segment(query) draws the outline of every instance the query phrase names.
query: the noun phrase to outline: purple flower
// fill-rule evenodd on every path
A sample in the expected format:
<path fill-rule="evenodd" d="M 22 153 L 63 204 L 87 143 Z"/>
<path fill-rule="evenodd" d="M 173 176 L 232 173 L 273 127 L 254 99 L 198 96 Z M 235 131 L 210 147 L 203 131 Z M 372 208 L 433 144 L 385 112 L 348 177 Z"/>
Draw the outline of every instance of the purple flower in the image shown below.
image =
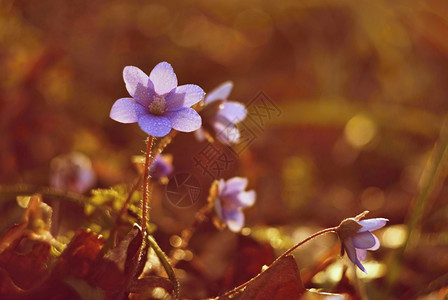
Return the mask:
<path fill-rule="evenodd" d="M 52 187 L 78 193 L 84 193 L 94 185 L 96 180 L 96 176 L 92 166 L 91 160 L 84 154 L 77 152 L 72 152 L 70 153 L 58 156 L 52 159 L 51 163 L 50 184 Z"/>
<path fill-rule="evenodd" d="M 343 220 L 336 231 L 338 234 L 342 243 L 342 247 L 341 250 L 343 255 L 344 249 L 351 261 L 359 267 L 363 271 L 367 273 L 362 263 L 360 262 L 366 260 L 367 250 L 377 250 L 380 245 L 378 238 L 370 232 L 384 227 L 388 219 L 383 218 L 379 218 L 360 220 L 366 213 L 364 213 L 356 217 Z"/>
<path fill-rule="evenodd" d="M 173 170 L 172 161 L 172 156 L 167 154 L 167 155 L 158 154 L 154 159 L 149 169 L 149 175 L 150 175 L 152 179 L 157 180 L 167 177 L 171 174 Z"/>
<path fill-rule="evenodd" d="M 218 216 L 228 227 L 232 232 L 239 232 L 242 228 L 244 224 L 244 215 L 241 208 L 249 207 L 254 204 L 256 196 L 255 191 L 252 190 L 248 191 L 244 191 L 247 185 L 248 181 L 246 178 L 238 177 L 234 177 L 225 181 L 222 179 L 219 181 L 218 194 L 214 201 L 214 206 Z"/>
<path fill-rule="evenodd" d="M 109 116 L 114 120 L 123 123 L 133 123 L 137 122 L 143 131 L 150 135 L 157 137 L 162 137 L 166 135 L 173 129 L 184 132 L 191 132 L 197 130 L 201 125 L 201 117 L 191 106 L 200 101 L 204 96 L 204 92 L 199 86 L 190 84 L 178 86 L 177 78 L 170 64 L 166 62 L 161 62 L 155 66 L 148 77 L 143 71 L 136 67 L 128 66 L 124 68 L 123 75 L 127 90 L 132 97 L 118 99 L 113 105 Z"/>
<path fill-rule="evenodd" d="M 236 125 L 238 123 L 245 119 L 247 111 L 244 105 L 238 102 L 232 101 L 228 101 L 227 99 L 233 87 L 233 82 L 227 81 L 222 84 L 206 95 L 205 100 L 205 106 L 201 113 L 201 115 L 204 121 L 204 126 L 197 131 L 196 132 L 196 137 L 202 141 L 205 137 L 207 132 L 213 132 L 219 141 L 226 145 L 239 142 L 240 133 Z"/>

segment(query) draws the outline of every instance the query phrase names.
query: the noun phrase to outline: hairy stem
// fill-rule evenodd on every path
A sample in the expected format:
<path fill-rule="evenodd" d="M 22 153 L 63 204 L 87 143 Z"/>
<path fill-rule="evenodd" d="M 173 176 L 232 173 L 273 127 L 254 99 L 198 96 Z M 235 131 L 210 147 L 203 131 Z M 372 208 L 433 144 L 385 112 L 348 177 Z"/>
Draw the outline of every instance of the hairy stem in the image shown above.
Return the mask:
<path fill-rule="evenodd" d="M 143 234 L 146 234 L 146 230 L 148 218 L 148 210 L 150 203 L 150 196 L 148 186 L 149 188 L 149 168 L 152 161 L 152 156 L 151 151 L 152 153 L 153 137 L 149 136 L 147 143 L 147 149 L 145 157 L 145 163 L 143 179 L 143 184 L 142 207 L 142 225 L 141 225 Z"/>
<path fill-rule="evenodd" d="M 316 233 L 315 233 L 304 240 L 295 245 L 288 250 L 279 257 L 272 263 L 274 263 L 279 260 L 288 255 L 300 246 L 313 239 L 316 237 L 329 232 L 333 232 L 336 231 L 337 227 L 332 227 L 320 231 Z"/>
<path fill-rule="evenodd" d="M 147 220 L 149 196 L 148 186 L 149 184 L 149 168 L 152 161 L 152 157 L 151 153 L 152 151 L 153 137 L 149 136 L 147 143 L 147 150 L 145 156 L 145 163 L 143 177 L 142 209 L 141 226 L 141 230 L 143 235 L 143 239 L 138 255 L 138 263 L 134 265 L 134 270 L 131 271 L 132 278 L 137 279 L 139 275 L 137 273 L 141 266 L 146 263 L 147 257 L 145 250 L 147 245 L 146 240 L 147 236 L 149 240 L 149 235 L 147 232 Z"/>

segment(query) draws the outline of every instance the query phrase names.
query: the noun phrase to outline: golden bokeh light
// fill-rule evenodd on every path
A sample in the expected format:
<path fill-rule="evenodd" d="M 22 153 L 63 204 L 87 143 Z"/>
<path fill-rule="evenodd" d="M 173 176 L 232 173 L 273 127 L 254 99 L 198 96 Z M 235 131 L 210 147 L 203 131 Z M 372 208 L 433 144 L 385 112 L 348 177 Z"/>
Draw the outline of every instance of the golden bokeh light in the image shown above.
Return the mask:
<path fill-rule="evenodd" d="M 352 147 L 357 148 L 363 148 L 373 140 L 377 133 L 377 126 L 373 120 L 366 116 L 361 114 L 358 114 L 349 120 L 346 125 L 344 131 L 345 137 L 347 141 Z"/>
<path fill-rule="evenodd" d="M 367 272 L 367 273 L 362 272 L 361 270 L 357 269 L 357 275 L 361 278 L 367 280 L 375 279 L 376 278 L 380 278 L 386 275 L 387 271 L 387 267 L 386 264 L 375 261 L 365 261 L 367 262 L 363 262 L 363 267 L 364 266 Z"/>
<path fill-rule="evenodd" d="M 171 245 L 171 246 L 176 247 L 180 247 L 182 243 L 182 238 L 177 235 L 172 235 L 169 240 Z"/>
<path fill-rule="evenodd" d="M 401 247 L 404 243 L 406 239 L 407 235 L 407 227 L 403 224 L 399 224 L 401 225 L 395 225 L 387 226 L 382 235 L 381 242 L 382 246 L 389 248 L 397 248 Z"/>

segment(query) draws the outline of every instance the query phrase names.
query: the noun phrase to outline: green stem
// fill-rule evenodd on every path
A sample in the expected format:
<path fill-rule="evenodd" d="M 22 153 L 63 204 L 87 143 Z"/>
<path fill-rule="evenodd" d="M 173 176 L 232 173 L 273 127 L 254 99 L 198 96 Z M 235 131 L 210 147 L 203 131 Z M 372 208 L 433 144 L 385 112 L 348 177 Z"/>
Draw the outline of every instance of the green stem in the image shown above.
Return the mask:
<path fill-rule="evenodd" d="M 159 246 L 155 240 L 151 235 L 148 235 L 148 241 L 150 246 L 155 252 L 166 272 L 169 278 L 172 282 L 174 286 L 174 295 L 176 300 L 179 299 L 179 283 L 175 275 L 175 273 L 173 268 L 170 263 L 168 258 L 161 248 Z"/>
<path fill-rule="evenodd" d="M 437 185 L 440 184 L 445 176 L 442 173 L 442 169 L 446 167 L 446 163 L 448 156 L 448 132 L 447 128 L 444 128 L 445 133 L 441 132 L 441 136 L 439 141 L 432 153 L 432 159 L 428 160 L 422 175 L 421 182 L 422 188 L 417 199 L 408 224 L 409 231 L 403 248 L 407 248 L 412 232 L 420 221 L 423 215 L 427 201 L 431 196 Z M 429 176 L 427 180 L 425 180 L 425 176 Z"/>

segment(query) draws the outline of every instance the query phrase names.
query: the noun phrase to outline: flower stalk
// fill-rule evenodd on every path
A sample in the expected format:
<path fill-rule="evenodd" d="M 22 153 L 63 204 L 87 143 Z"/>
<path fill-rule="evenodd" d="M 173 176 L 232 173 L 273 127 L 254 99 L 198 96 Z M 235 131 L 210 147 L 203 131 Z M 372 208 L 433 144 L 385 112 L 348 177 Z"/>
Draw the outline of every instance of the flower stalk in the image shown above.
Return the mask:
<path fill-rule="evenodd" d="M 256 276 L 252 278 L 248 281 L 222 295 L 222 297 L 227 297 L 239 291 L 258 278 L 262 274 L 267 270 L 270 268 L 277 262 L 293 252 L 294 250 L 313 239 L 319 236 L 329 232 L 334 232 L 336 231 L 338 227 L 332 227 L 320 231 L 315 233 L 304 240 L 298 243 L 289 249 L 280 256 L 265 269 Z"/>
<path fill-rule="evenodd" d="M 371 232 L 384 226 L 388 220 L 383 218 L 360 220 L 370 212 L 364 210 L 364 212 L 353 218 L 344 219 L 338 226 L 325 229 L 313 234 L 304 240 L 298 243 L 289 249 L 280 256 L 263 271 L 253 278 L 223 295 L 226 297 L 239 291 L 257 278 L 268 269 L 272 267 L 277 262 L 292 253 L 298 247 L 323 234 L 331 232 L 336 232 L 341 242 L 341 255 L 346 251 L 350 260 L 359 267 L 362 271 L 366 272 L 360 261 L 365 260 L 366 256 L 367 250 L 376 250 L 379 246 L 379 241 Z"/>
<path fill-rule="evenodd" d="M 141 225 L 143 233 L 146 235 L 146 230 L 148 218 L 148 210 L 150 206 L 150 201 L 149 178 L 149 170 L 152 159 L 152 155 L 153 137 L 151 136 L 150 135 L 147 141 L 147 149 L 145 159 L 145 163 L 143 179 L 143 183 L 142 206 L 142 225 Z"/>

